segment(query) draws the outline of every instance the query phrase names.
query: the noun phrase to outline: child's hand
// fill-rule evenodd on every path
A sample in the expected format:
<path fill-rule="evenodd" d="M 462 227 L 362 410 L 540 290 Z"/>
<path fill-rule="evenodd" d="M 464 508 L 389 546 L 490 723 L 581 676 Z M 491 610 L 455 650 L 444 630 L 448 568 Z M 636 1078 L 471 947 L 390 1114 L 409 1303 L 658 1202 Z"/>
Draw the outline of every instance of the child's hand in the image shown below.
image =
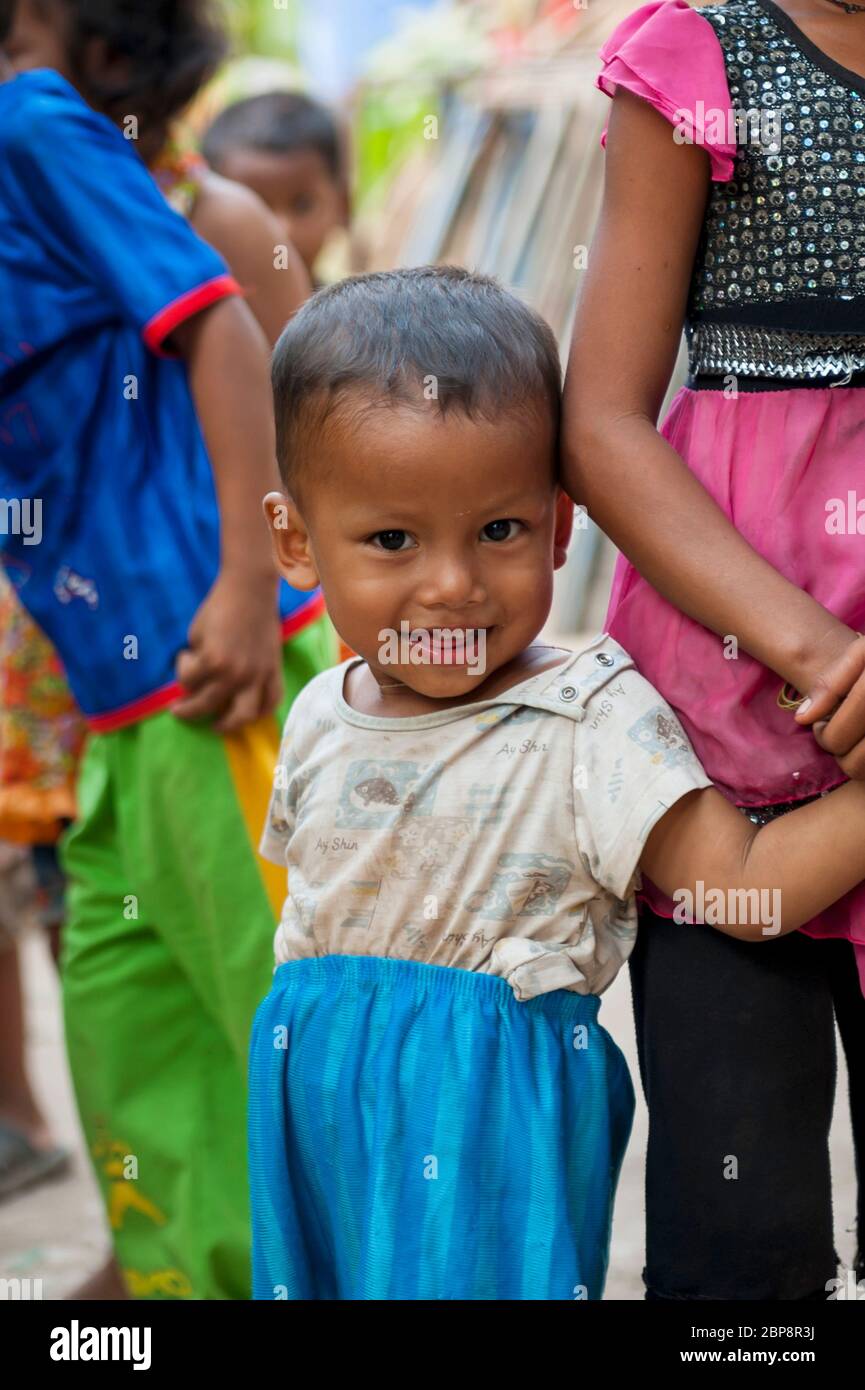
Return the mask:
<path fill-rule="evenodd" d="M 825 668 L 815 679 L 795 717 L 800 724 L 810 726 L 819 744 L 836 758 L 840 767 L 851 779 L 865 780 L 865 638 L 857 636 L 834 662 Z"/>
<path fill-rule="evenodd" d="M 275 709 L 282 695 L 281 660 L 281 638 L 276 605 L 276 578 L 270 575 L 244 576 L 222 571 L 189 628 L 188 648 L 180 653 L 176 667 L 176 677 L 187 693 L 171 707 L 174 714 L 183 719 L 213 718 L 216 733 L 232 733 Z"/>

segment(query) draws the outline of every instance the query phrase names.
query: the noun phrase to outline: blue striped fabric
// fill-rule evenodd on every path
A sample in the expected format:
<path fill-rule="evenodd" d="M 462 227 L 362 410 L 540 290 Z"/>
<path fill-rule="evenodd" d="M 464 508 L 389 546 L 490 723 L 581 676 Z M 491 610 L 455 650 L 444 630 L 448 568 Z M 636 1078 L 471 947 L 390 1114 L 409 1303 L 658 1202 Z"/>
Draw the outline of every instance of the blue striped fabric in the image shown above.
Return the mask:
<path fill-rule="evenodd" d="M 563 1300 L 601 1297 L 606 1274 L 613 1196 L 633 1117 L 634 1094 L 625 1059 L 597 1018 L 600 999 L 558 990 L 520 1004 L 505 981 L 490 975 L 390 958 L 330 956 L 282 964 L 256 1016 L 251 1044 L 249 1129 L 253 1235 L 253 1296 L 257 1299 L 356 1299 Z"/>

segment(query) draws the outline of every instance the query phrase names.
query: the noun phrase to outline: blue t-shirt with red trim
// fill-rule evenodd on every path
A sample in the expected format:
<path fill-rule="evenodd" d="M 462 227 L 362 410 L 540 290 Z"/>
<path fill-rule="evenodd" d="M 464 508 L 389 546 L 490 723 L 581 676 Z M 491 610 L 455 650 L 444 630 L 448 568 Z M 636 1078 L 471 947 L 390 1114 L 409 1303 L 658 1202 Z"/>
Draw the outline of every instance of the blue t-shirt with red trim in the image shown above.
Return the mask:
<path fill-rule="evenodd" d="M 169 207 L 133 146 L 110 121 L 92 110 L 66 81 L 51 70 L 36 70 L 0 84 L 0 552 L 22 601 L 59 650 L 74 696 L 97 727 L 127 721 L 173 698 L 175 663 L 193 617 L 218 574 L 220 521 L 214 481 L 182 361 L 162 352 L 161 343 L 182 320 L 238 289 L 222 259 Z M 320 597 L 281 585 L 279 603 L 286 633 L 322 609 Z"/>

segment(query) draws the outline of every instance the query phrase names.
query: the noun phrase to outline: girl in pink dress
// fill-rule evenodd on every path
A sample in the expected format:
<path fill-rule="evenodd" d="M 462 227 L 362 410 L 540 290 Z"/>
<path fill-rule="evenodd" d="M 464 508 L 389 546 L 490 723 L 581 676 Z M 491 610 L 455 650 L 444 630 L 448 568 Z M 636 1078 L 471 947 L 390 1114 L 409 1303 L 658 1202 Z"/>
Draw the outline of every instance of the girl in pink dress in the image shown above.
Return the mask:
<path fill-rule="evenodd" d="M 739 0 L 696 10 L 679 0 L 639 8 L 604 46 L 600 88 L 612 97 L 603 211 L 589 261 L 566 386 L 565 471 L 569 489 L 621 549 L 607 627 L 678 713 L 710 777 L 745 813 L 761 822 L 865 769 L 865 505 L 865 5 L 839 0 Z M 828 1144 L 835 1080 L 834 1019 L 847 1054 L 859 1186 L 857 1278 L 865 1271 L 865 888 L 860 888 L 770 953 L 751 950 L 707 927 L 676 925 L 672 904 L 645 881 L 638 943 L 631 962 L 641 1073 L 651 1118 L 647 1165 L 647 1298 L 825 1300 L 836 1286 Z M 685 324 L 690 374 L 659 431 L 656 423 Z"/>

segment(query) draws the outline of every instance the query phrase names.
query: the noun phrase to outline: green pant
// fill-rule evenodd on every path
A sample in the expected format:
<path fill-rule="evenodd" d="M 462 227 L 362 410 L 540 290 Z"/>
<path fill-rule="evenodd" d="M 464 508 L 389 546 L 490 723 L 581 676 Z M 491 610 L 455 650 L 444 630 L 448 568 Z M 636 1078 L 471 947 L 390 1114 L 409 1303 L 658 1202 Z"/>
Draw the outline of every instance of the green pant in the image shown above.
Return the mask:
<path fill-rule="evenodd" d="M 256 849 L 269 798 L 282 718 L 307 679 L 336 659 L 332 628 L 323 618 L 290 640 L 285 649 L 286 702 L 276 715 L 227 738 L 163 712 L 130 727 L 90 736 L 79 778 L 79 818 L 66 837 L 62 857 L 70 882 L 62 971 L 67 1044 L 81 1120 L 105 1200 L 118 1259 L 133 1296 L 145 1298 L 249 1298 L 249 1222 L 246 1161 L 246 1073 L 248 1038 L 255 1007 L 271 985 L 274 923 L 285 892 L 285 873 L 259 859 Z"/>

